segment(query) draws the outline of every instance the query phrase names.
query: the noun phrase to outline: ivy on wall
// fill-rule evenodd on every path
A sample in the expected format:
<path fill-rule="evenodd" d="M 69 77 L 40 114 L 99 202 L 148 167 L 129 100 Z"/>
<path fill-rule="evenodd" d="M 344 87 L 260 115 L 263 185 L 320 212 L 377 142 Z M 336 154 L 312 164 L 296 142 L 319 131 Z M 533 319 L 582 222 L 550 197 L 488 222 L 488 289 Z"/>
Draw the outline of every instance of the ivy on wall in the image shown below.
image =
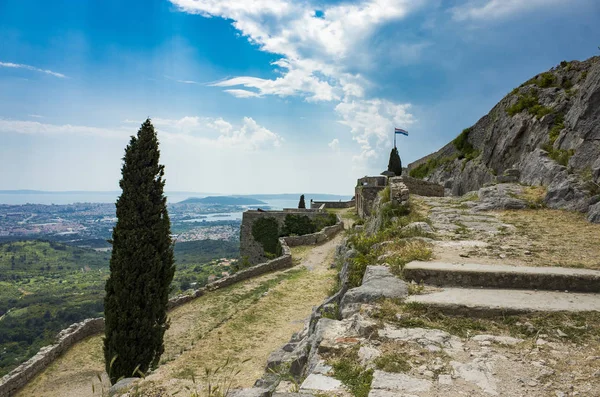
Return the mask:
<path fill-rule="evenodd" d="M 282 233 L 283 236 L 289 236 L 294 235 L 299 236 L 309 234 L 316 232 L 317 228 L 316 224 L 306 215 L 298 215 L 288 214 L 285 218 Z"/>
<path fill-rule="evenodd" d="M 266 218 L 261 218 L 255 221 L 252 226 L 252 233 L 254 240 L 261 244 L 267 257 L 269 256 L 276 255 L 281 251 L 281 248 L 278 240 L 279 236 L 279 228 L 277 220 L 271 217 L 264 217 Z"/>

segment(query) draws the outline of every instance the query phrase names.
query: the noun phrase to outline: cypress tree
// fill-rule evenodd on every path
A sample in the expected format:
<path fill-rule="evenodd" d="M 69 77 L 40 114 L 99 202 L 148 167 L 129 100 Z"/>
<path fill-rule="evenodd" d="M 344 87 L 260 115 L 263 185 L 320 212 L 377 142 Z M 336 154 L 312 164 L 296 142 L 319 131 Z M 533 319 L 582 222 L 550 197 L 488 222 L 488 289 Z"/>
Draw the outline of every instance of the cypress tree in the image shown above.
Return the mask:
<path fill-rule="evenodd" d="M 106 283 L 106 294 L 104 302 L 105 324 L 104 352 L 106 369 L 112 384 L 122 377 L 139 376 L 157 365 L 164 350 L 163 337 L 168 326 L 167 317 L 168 294 L 175 270 L 172 242 L 170 234 L 170 222 L 164 193 L 164 166 L 159 164 L 159 152 L 157 135 L 151 122 L 148 118 L 138 131 L 137 137 L 133 136 L 125 150 L 120 186 L 123 192 L 116 202 L 117 222 L 112 234 L 112 255 L 110 261 L 110 276 Z"/>
<path fill-rule="evenodd" d="M 301 194 L 300 199 L 298 206 L 299 209 L 304 209 L 306 208 L 304 195 L 302 195 Z"/>
<path fill-rule="evenodd" d="M 390 155 L 388 166 L 388 171 L 393 172 L 394 172 L 396 176 L 401 176 L 402 174 L 402 166 L 400 157 L 398 151 L 396 147 L 394 147 L 391 152 Z"/>

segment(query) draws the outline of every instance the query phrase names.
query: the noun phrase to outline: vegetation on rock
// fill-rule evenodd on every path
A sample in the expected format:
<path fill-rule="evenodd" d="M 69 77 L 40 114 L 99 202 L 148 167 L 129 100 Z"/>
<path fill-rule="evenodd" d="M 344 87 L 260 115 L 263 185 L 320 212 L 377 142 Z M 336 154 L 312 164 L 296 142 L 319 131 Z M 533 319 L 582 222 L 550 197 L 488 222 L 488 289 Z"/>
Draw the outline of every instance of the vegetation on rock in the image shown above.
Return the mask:
<path fill-rule="evenodd" d="M 279 226 L 277 220 L 271 217 L 264 217 L 266 218 L 261 218 L 255 221 L 252 226 L 252 235 L 255 241 L 261 244 L 266 255 L 275 255 L 279 252 L 281 248 L 278 240 L 279 236 Z"/>
<path fill-rule="evenodd" d="M 539 103 L 539 99 L 536 92 L 534 91 L 529 93 L 523 94 L 519 94 L 518 98 L 516 103 L 508 108 L 507 109 L 507 113 L 511 116 L 513 116 L 524 111 L 525 111 L 539 119 L 548 114 L 552 113 L 554 111 L 552 109 L 544 106 Z"/>
<path fill-rule="evenodd" d="M 453 140 L 453 145 L 459 151 L 458 158 L 461 159 L 465 159 L 469 161 L 479 156 L 480 152 L 474 148 L 472 144 L 469 141 L 469 135 L 472 131 L 472 127 L 464 129 L 458 137 Z"/>
<path fill-rule="evenodd" d="M 138 376 L 157 366 L 164 350 L 163 337 L 168 326 L 167 317 L 167 308 L 170 285 L 175 271 L 173 248 L 170 233 L 170 223 L 164 193 L 164 166 L 159 164 L 159 152 L 157 136 L 151 121 L 147 119 L 125 149 L 124 162 L 120 184 L 122 192 L 116 203 L 117 220 L 112 239 L 113 248 L 110 263 L 110 276 L 106 283 L 104 356 L 107 371 L 113 384 L 123 377 Z"/>

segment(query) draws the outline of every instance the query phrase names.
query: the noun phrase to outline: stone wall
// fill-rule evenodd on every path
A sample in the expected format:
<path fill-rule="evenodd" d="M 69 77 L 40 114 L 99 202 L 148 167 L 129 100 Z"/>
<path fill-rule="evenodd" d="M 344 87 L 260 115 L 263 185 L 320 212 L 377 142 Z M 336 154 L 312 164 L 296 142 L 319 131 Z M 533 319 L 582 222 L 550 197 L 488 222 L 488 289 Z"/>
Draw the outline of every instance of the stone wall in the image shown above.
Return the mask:
<path fill-rule="evenodd" d="M 95 318 L 93 319 L 87 319 L 82 322 L 73 324 L 59 333 L 54 344 L 47 346 L 41 348 L 36 355 L 3 377 L 0 382 L 0 397 L 9 397 L 25 385 L 34 377 L 54 361 L 58 357 L 76 343 L 87 337 L 98 334 L 104 330 L 104 318 Z"/>
<path fill-rule="evenodd" d="M 240 257 L 246 257 L 251 264 L 261 263 L 267 260 L 262 245 L 255 240 L 252 234 L 252 226 L 258 219 L 265 218 L 272 218 L 276 220 L 279 226 L 279 230 L 281 230 L 287 215 L 300 215 L 309 217 L 312 221 L 320 217 L 329 216 L 326 212 L 307 209 L 295 209 L 297 210 L 288 209 L 283 211 L 262 211 L 250 210 L 244 212 L 240 229 Z"/>
<path fill-rule="evenodd" d="M 36 355 L 3 377 L 0 381 L 0 397 L 9 397 L 13 395 L 39 373 L 49 366 L 52 362 L 76 343 L 88 337 L 104 332 L 104 318 L 92 318 L 74 324 L 60 332 L 57 337 L 55 344 L 41 348 Z M 316 233 L 304 236 L 292 236 L 279 239 L 282 249 L 282 256 L 240 271 L 234 274 L 215 281 L 191 293 L 174 297 L 169 300 L 168 309 L 171 310 L 204 295 L 205 293 L 217 290 L 254 277 L 274 271 L 293 267 L 290 246 L 307 245 L 316 244 L 325 241 L 344 229 L 342 219 L 338 216 L 336 225 L 327 227 Z"/>
<path fill-rule="evenodd" d="M 411 194 L 423 196 L 438 197 L 444 197 L 444 186 L 436 183 L 430 182 L 424 180 L 413 178 L 409 176 L 402 176 L 402 181 L 408 188 Z"/>
<path fill-rule="evenodd" d="M 348 201 L 311 201 L 311 209 L 318 209 L 322 207 L 324 208 L 339 209 L 350 208 L 355 206 L 355 200 L 352 200 Z"/>
<path fill-rule="evenodd" d="M 355 195 L 356 199 L 356 208 L 358 216 L 364 219 L 365 218 L 371 215 L 371 211 L 375 200 L 379 192 L 385 188 L 385 185 L 381 186 L 360 186 L 360 185 L 356 187 Z"/>

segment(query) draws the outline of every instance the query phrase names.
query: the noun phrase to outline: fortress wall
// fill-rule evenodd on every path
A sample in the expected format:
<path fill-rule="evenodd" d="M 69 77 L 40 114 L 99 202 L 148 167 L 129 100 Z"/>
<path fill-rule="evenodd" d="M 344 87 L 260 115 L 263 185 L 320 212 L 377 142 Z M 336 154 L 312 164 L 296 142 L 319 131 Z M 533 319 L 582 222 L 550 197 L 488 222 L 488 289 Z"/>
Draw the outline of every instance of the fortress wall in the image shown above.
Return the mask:
<path fill-rule="evenodd" d="M 8 397 L 13 395 L 18 390 L 24 386 L 33 378 L 52 363 L 56 359 L 76 343 L 88 337 L 104 331 L 104 318 L 95 318 L 91 319 L 87 319 L 79 323 L 76 323 L 63 330 L 58 334 L 54 344 L 47 346 L 41 348 L 36 355 L 3 377 L 0 382 L 0 397 Z"/>
<path fill-rule="evenodd" d="M 86 338 L 104 332 L 104 317 L 88 319 L 73 324 L 60 332 L 57 336 L 54 344 L 41 348 L 36 355 L 3 377 L 0 381 L 0 397 L 10 397 L 46 368 L 73 345 Z M 180 295 L 170 299 L 167 308 L 171 310 L 195 299 L 205 294 L 272 271 L 285 269 L 293 266 L 291 251 L 287 243 L 289 239 L 291 246 L 301 245 L 303 240 L 312 244 L 329 239 L 343 229 L 343 224 L 339 215 L 337 225 L 327 227 L 319 232 L 304 236 L 297 236 L 281 238 L 279 240 L 282 247 L 282 256 L 256 265 L 208 284 L 204 287 L 194 291 L 190 294 Z M 305 240 L 297 238 L 307 237 Z"/>
<path fill-rule="evenodd" d="M 351 200 L 349 201 L 312 201 L 311 204 L 311 209 L 317 209 L 322 207 L 320 206 L 324 206 L 324 208 L 339 209 L 350 208 L 355 206 L 355 200 Z"/>
<path fill-rule="evenodd" d="M 320 211 L 300 209 L 298 210 L 287 209 L 282 211 L 258 211 L 252 210 L 244 212 L 240 229 L 240 257 L 247 257 L 248 261 L 252 264 L 264 262 L 269 259 L 265 257 L 264 249 L 261 244 L 256 242 L 252 234 L 252 226 L 258 219 L 267 218 L 272 218 L 276 220 L 281 231 L 287 215 L 300 215 L 309 217 L 312 221 L 320 217 L 328 216 L 327 213 Z"/>
<path fill-rule="evenodd" d="M 408 176 L 402 176 L 402 181 L 408 188 L 411 194 L 423 196 L 438 197 L 444 197 L 444 186 L 439 184 L 415 178 Z"/>

